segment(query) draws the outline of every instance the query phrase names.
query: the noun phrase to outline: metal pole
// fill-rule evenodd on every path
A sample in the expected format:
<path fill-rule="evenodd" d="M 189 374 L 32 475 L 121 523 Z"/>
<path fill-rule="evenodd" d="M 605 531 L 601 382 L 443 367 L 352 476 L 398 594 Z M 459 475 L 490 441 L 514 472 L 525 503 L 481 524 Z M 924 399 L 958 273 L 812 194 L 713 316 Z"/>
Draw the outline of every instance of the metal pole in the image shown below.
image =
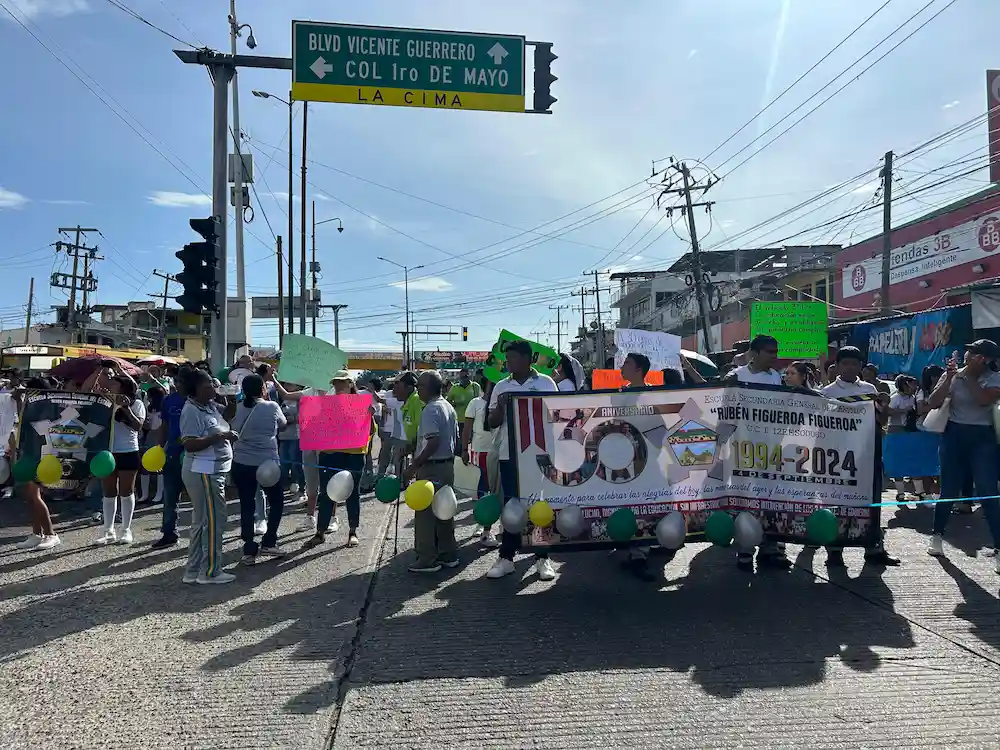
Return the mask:
<path fill-rule="evenodd" d="M 596 302 L 596 311 L 598 327 L 597 333 L 598 337 L 598 363 L 600 367 L 604 367 L 606 363 L 606 352 L 604 331 L 602 319 L 600 300 L 600 290 L 599 273 L 597 270 L 593 271 L 595 284 L 594 291 Z"/>
<path fill-rule="evenodd" d="M 81 333 L 81 343 L 87 344 L 87 326 L 89 314 L 88 309 L 89 296 L 88 293 L 89 262 L 89 251 L 85 251 L 84 256 L 84 263 L 83 276 L 81 284 L 82 292 L 82 303 L 81 310 L 82 314 Z"/>
<path fill-rule="evenodd" d="M 316 301 L 317 281 L 315 268 L 316 266 L 316 231 L 315 200 L 311 201 L 312 211 L 311 261 L 311 300 L 313 305 L 311 335 L 316 338 L 316 327 L 317 323 L 316 319 L 317 313 Z"/>
<path fill-rule="evenodd" d="M 293 105 L 289 91 L 288 114 L 289 141 L 288 158 L 288 206 L 287 210 L 288 224 L 288 286 L 287 303 L 288 333 L 294 334 L 294 311 L 293 307 L 294 293 L 294 236 L 293 219 L 294 215 L 293 206 L 294 187 L 293 118 Z"/>
<path fill-rule="evenodd" d="M 166 313 L 170 278 L 170 274 L 164 274 L 164 290 L 161 311 L 159 338 L 159 347 L 161 355 L 166 355 Z"/>
<path fill-rule="evenodd" d="M 883 316 L 891 314 L 890 293 L 891 260 L 892 240 L 891 217 L 892 185 L 893 161 L 894 153 L 890 150 L 885 155 L 882 173 L 883 201 L 883 230 L 882 247 L 881 308 Z"/>
<path fill-rule="evenodd" d="M 308 102 L 303 101 L 303 116 L 301 162 L 300 174 L 301 180 L 300 190 L 301 220 L 300 230 L 301 240 L 300 289 L 300 296 L 301 308 L 299 318 L 300 333 L 304 334 L 306 329 L 306 276 L 307 272 L 306 261 L 306 234 L 307 218 L 306 214 L 307 170 L 306 160 L 307 152 L 307 130 Z"/>
<path fill-rule="evenodd" d="M 245 300 L 244 230 L 243 219 L 243 160 L 240 140 L 241 136 L 239 114 L 238 71 L 233 66 L 231 83 L 233 97 L 232 106 L 232 135 L 237 164 L 234 170 L 234 190 L 236 198 L 235 217 L 235 248 L 237 283 L 237 297 Z M 237 37 L 239 26 L 236 16 L 235 0 L 230 0 L 230 27 L 231 51 L 234 57 L 237 53 Z M 245 336 L 245 330 L 240 336 Z"/>
<path fill-rule="evenodd" d="M 337 348 L 339 348 L 339 312 L 342 306 L 340 305 L 334 305 L 334 343 Z"/>
<path fill-rule="evenodd" d="M 283 346 L 284 327 L 283 287 L 282 273 L 283 275 L 282 241 L 282 237 L 277 235 L 276 241 L 277 273 L 278 318 L 279 324 L 279 349 Z"/>
<path fill-rule="evenodd" d="M 695 278 L 695 289 L 701 321 L 701 328 L 704 339 L 705 349 L 705 354 L 711 354 L 712 347 L 708 301 L 705 292 L 705 287 L 700 258 L 700 251 L 693 211 L 690 186 L 690 173 L 686 164 L 682 162 L 680 170 L 683 178 L 684 194 L 686 205 L 686 212 L 692 249 L 692 265 Z"/>
<path fill-rule="evenodd" d="M 34 277 L 31 277 L 29 285 L 29 297 L 26 315 L 24 342 L 23 340 L 24 345 L 28 345 L 30 332 L 32 313 L 34 290 Z"/>
<path fill-rule="evenodd" d="M 231 64 L 217 63 L 210 66 L 214 87 L 213 136 L 213 215 L 217 220 L 219 254 L 217 268 L 218 289 L 217 294 L 218 309 L 210 322 L 210 347 L 209 360 L 214 371 L 221 369 L 228 362 L 227 345 L 228 296 L 227 281 L 228 258 L 227 253 L 228 201 L 227 159 L 228 153 L 228 84 L 234 68 Z"/>
<path fill-rule="evenodd" d="M 77 225 L 75 243 L 73 249 L 73 264 L 71 294 L 67 321 L 72 341 L 76 341 L 76 291 L 79 258 L 78 251 L 81 239 L 81 228 Z"/>
<path fill-rule="evenodd" d="M 411 347 L 410 334 L 410 315 L 408 297 L 408 267 L 404 266 L 404 284 L 405 306 L 405 321 L 406 335 L 404 339 L 404 356 L 406 364 L 406 370 L 410 370 L 411 361 L 412 357 L 410 351 Z"/>

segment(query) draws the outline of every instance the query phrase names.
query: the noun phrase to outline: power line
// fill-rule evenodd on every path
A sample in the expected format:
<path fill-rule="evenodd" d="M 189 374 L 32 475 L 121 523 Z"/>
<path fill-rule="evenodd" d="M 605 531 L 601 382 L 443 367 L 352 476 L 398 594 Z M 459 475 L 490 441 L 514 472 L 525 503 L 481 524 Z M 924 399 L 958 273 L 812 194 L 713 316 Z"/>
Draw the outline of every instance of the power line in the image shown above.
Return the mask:
<path fill-rule="evenodd" d="M 107 0 L 113 7 L 117 8 L 136 20 L 155 30 L 177 42 L 193 49 L 199 49 L 199 47 L 176 36 L 153 23 L 119 1 L 121 0 Z"/>

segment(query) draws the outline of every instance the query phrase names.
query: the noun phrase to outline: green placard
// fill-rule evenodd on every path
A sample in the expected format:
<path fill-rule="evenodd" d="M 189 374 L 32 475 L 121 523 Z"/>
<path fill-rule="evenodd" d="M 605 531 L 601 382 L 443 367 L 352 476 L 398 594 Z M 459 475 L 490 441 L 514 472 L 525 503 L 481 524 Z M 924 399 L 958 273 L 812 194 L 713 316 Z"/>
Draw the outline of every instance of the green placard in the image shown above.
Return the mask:
<path fill-rule="evenodd" d="M 533 355 L 533 366 L 536 371 L 542 374 L 551 375 L 558 363 L 559 357 L 555 350 L 539 343 L 525 339 L 503 328 L 484 366 L 484 375 L 492 382 L 498 382 L 509 374 L 506 368 L 506 356 L 503 349 L 509 342 L 517 340 L 527 340 L 531 346 Z"/>
<path fill-rule="evenodd" d="M 824 357 L 828 354 L 828 313 L 827 304 L 822 302 L 790 301 L 788 302 L 753 302 L 751 309 L 750 338 L 761 334 L 773 336 L 778 342 L 780 359 L 814 359 Z"/>
<path fill-rule="evenodd" d="M 329 390 L 331 386 L 330 381 L 335 372 L 346 369 L 348 359 L 345 353 L 325 340 L 298 334 L 285 334 L 279 367 L 279 376 L 281 380 L 322 390 Z"/>

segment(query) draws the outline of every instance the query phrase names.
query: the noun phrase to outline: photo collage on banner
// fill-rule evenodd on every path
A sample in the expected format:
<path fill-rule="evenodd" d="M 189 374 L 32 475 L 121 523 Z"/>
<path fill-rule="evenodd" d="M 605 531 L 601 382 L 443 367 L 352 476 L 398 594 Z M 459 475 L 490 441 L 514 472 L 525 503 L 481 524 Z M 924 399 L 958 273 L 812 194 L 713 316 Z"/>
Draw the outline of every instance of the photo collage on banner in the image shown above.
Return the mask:
<path fill-rule="evenodd" d="M 587 522 L 583 533 L 572 539 L 562 538 L 555 525 L 524 530 L 524 546 L 610 546 L 605 522 L 617 508 L 628 507 L 634 512 L 639 531 L 634 539 L 655 541 L 654 526 L 668 511 L 679 510 L 686 516 L 688 541 L 701 541 L 707 519 L 715 511 L 749 512 L 758 519 L 765 533 L 789 541 L 806 542 L 806 518 L 819 507 L 831 510 L 838 518 L 841 543 L 861 546 L 878 524 L 877 509 L 873 509 L 875 419 L 873 402 L 843 403 L 814 394 L 748 386 L 633 391 L 624 393 L 524 395 L 512 398 L 508 419 L 513 458 L 517 461 L 519 497 L 529 500 L 545 499 L 556 511 L 571 504 L 580 507 Z"/>

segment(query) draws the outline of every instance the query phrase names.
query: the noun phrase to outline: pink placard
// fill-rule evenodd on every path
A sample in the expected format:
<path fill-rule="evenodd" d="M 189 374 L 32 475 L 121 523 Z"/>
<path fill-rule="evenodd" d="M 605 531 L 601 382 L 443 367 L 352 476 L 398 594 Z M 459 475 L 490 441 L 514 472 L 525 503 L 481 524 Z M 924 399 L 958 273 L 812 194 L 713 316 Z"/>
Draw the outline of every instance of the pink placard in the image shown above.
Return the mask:
<path fill-rule="evenodd" d="M 372 421 L 371 411 L 372 394 L 310 396 L 302 398 L 299 402 L 300 447 L 304 450 L 345 450 L 362 448 L 368 444 Z"/>

